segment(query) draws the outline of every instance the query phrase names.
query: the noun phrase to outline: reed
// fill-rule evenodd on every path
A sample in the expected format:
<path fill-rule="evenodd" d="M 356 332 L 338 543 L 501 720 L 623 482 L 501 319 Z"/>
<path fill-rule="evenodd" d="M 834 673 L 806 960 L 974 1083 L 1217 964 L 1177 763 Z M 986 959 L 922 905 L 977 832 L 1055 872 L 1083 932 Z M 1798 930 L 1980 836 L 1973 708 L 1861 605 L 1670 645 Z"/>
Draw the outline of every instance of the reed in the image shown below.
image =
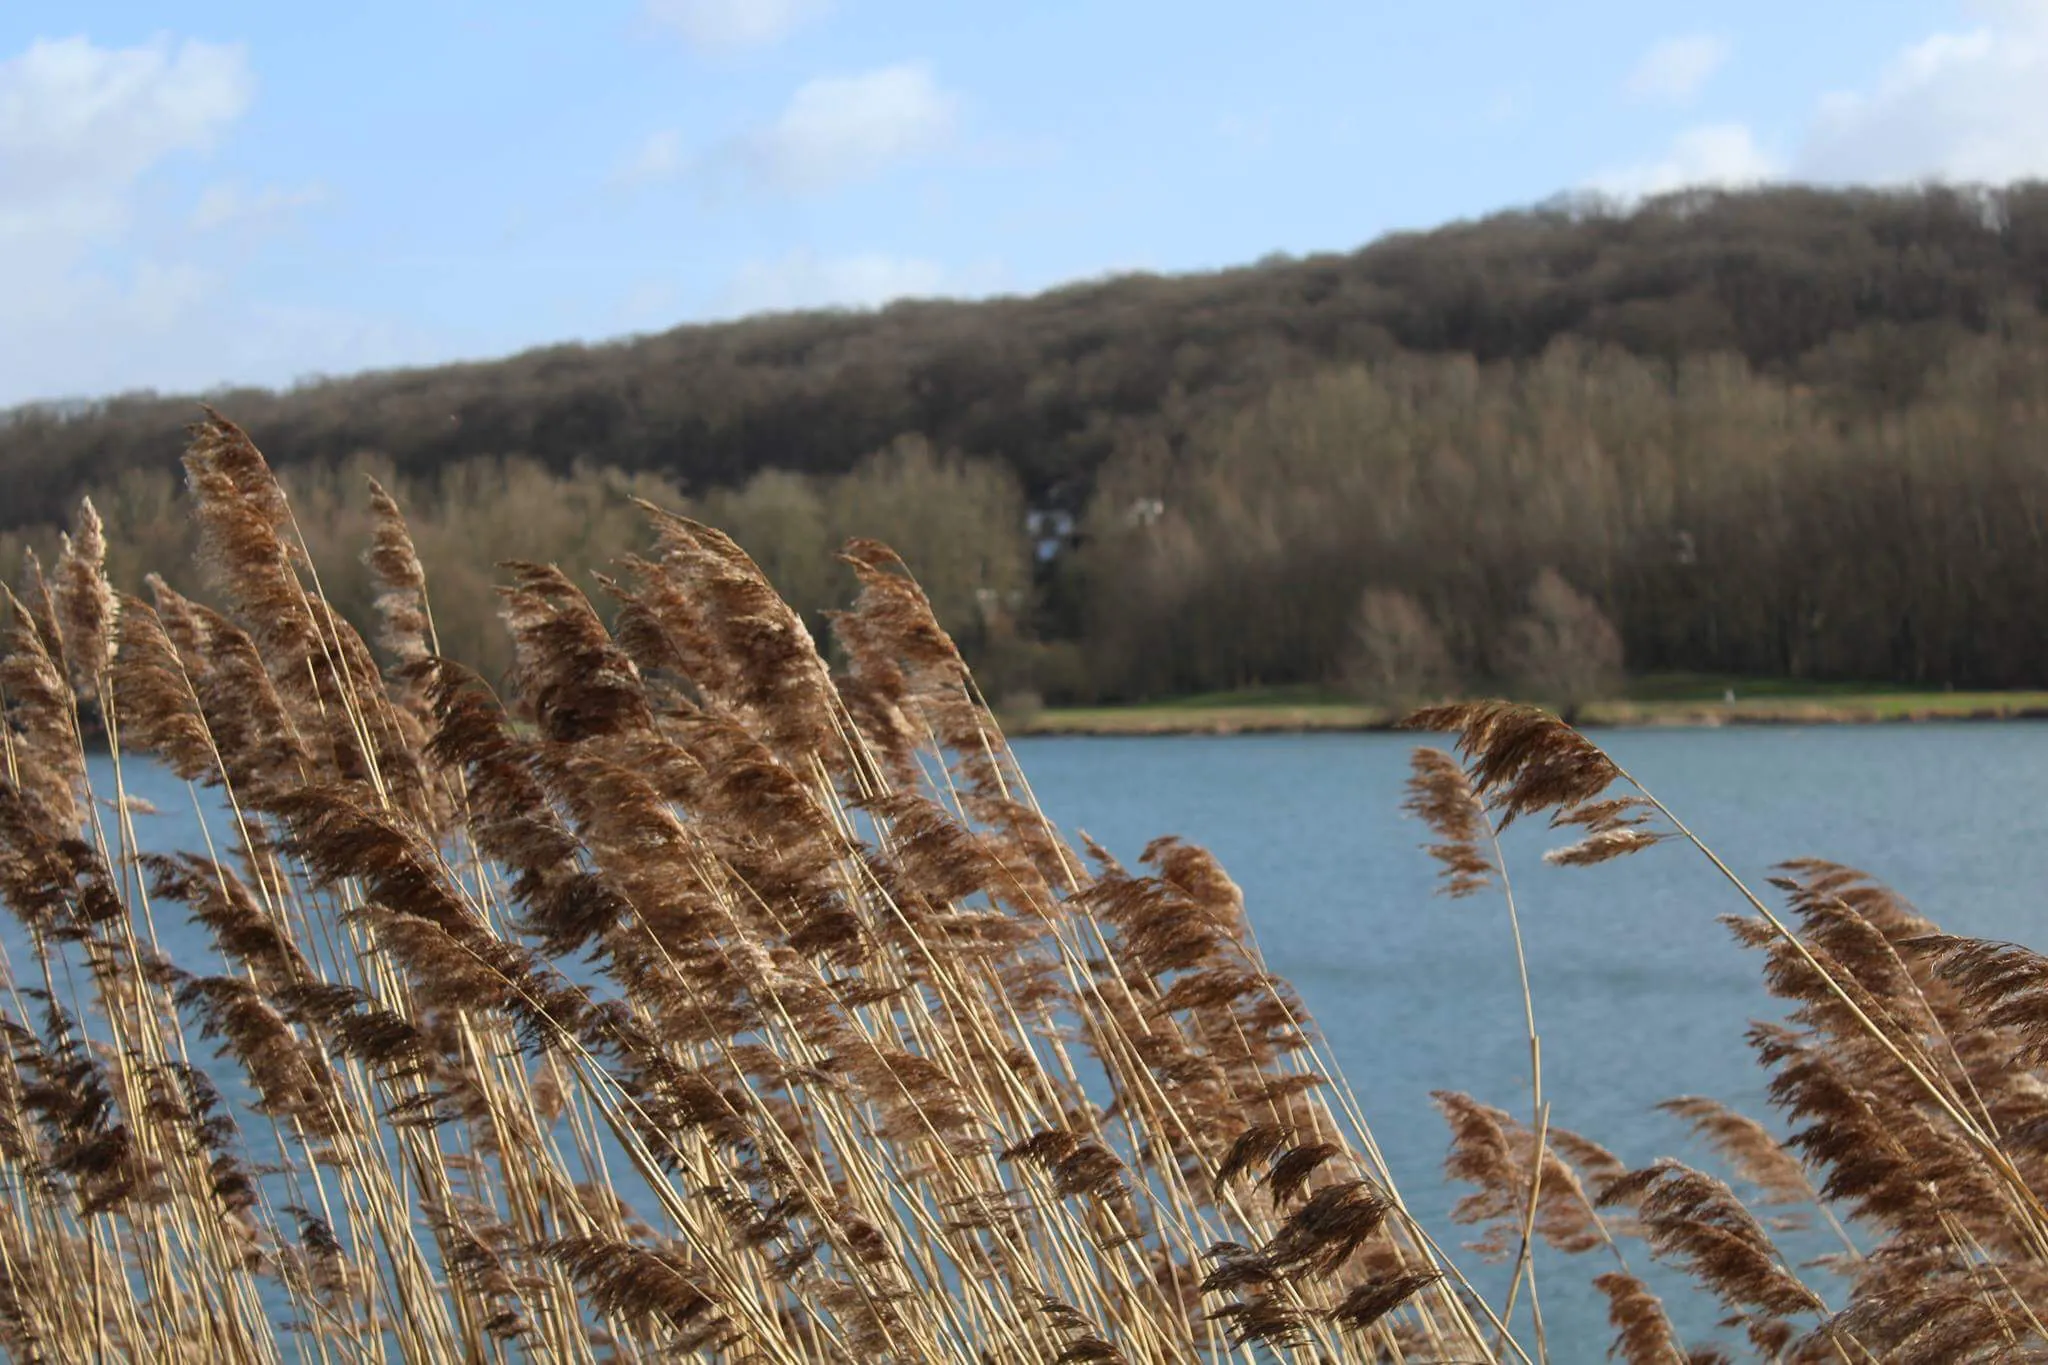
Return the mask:
<path fill-rule="evenodd" d="M 516 662 L 503 693 L 439 654 L 427 582 L 395 499 L 371 486 L 377 648 L 329 605 L 287 499 L 243 432 L 209 413 L 184 460 L 203 545 L 205 603 L 154 579 L 148 602 L 108 588 L 103 531 L 88 503 L 48 572 L 32 562 L 8 600 L 0 739 L 0 893 L 27 946 L 0 1001 L 0 1341 L 20 1361 L 831 1361 L 1548 1360 L 1532 1247 L 1592 1257 L 1627 1361 L 1691 1360 L 1628 1253 L 1674 1263 L 1723 1303 L 1760 1355 L 1790 1361 L 2017 1359 L 2042 1350 L 2048 1218 L 2037 1195 L 2048 1145 L 2048 962 L 2016 947 L 1949 938 L 1856 872 L 1812 862 L 1786 868 L 1777 911 L 1728 874 L 1744 913 L 1731 921 L 1791 1014 L 1754 1035 L 1790 1138 L 1696 1096 L 1672 1102 L 1772 1209 L 1810 1203 L 1842 1230 L 1829 1284 L 1810 1285 L 1726 1183 L 1667 1160 L 1636 1170 L 1549 1118 L 1535 1003 L 1523 977 L 1535 1102 L 1526 1121 L 1462 1095 L 1439 1096 L 1454 1133 L 1448 1173 L 1475 1186 L 1454 1216 L 1516 1265 L 1507 1299 L 1489 1304 L 1403 1200 L 1360 1109 L 1298 997 L 1260 958 L 1237 886 L 1205 850 L 1161 838 L 1129 869 L 1092 844 L 1077 850 L 1046 820 L 969 673 L 900 559 L 873 541 L 845 547 L 861 593 L 836 621 L 837 671 L 748 557 L 720 532 L 647 504 L 650 545 L 596 580 L 603 607 L 550 565 L 508 563 L 500 604 Z M 1675 816 L 1575 731 L 1535 709 L 1480 703 L 1420 712 L 1416 724 L 1456 733 L 1459 756 L 1423 749 L 1410 800 L 1457 895 L 1509 890 L 1496 833 L 1520 817 L 1578 831 L 1554 860 L 1575 866 L 1692 839 Z M 227 814 L 202 848 L 144 852 L 124 764 L 164 764 Z M 169 916 L 202 929 L 212 953 L 176 962 L 162 948 Z M 87 767 L 92 734 L 112 742 L 111 785 Z"/>

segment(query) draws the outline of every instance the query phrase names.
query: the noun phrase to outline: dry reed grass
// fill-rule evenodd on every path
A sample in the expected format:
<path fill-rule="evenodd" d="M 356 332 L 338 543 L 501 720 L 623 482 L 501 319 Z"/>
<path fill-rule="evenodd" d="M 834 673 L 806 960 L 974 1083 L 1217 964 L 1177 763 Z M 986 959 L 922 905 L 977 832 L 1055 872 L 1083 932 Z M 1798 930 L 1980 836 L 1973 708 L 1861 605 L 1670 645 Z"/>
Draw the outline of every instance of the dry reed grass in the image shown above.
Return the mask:
<path fill-rule="evenodd" d="M 186 456 L 215 608 L 153 581 L 153 602 L 111 593 L 90 505 L 49 573 L 32 564 L 8 604 L 0 793 L 0 896 L 32 945 L 0 1008 L 0 1343 L 12 1359 L 226 1361 L 1056 1361 L 1548 1359 L 1531 1246 L 1614 1259 L 1597 1275 L 1628 1362 L 1691 1360 L 1623 1246 L 1675 1263 L 1721 1301 L 1760 1354 L 1788 1361 L 2026 1359 L 2046 1351 L 2048 1218 L 2036 1193 L 2048 1171 L 2048 962 L 2018 948 L 1948 938 L 1856 872 L 1812 862 L 1786 868 L 1782 915 L 1736 883 L 1749 915 L 1733 922 L 1792 1013 L 1754 1038 L 1795 1131 L 1786 1139 L 1696 1096 L 1673 1102 L 1772 1208 L 1809 1203 L 1842 1229 L 1844 1300 L 1831 1306 L 1725 1183 L 1667 1160 L 1637 1170 L 1549 1120 L 1534 1004 L 1523 977 L 1535 1106 L 1526 1122 L 1460 1094 L 1438 1097 L 1455 1133 L 1448 1173 L 1476 1187 L 1455 1213 L 1516 1266 L 1507 1302 L 1489 1306 L 1405 1206 L 1357 1106 L 1294 992 L 1260 960 L 1237 887 L 1205 850 L 1163 838 L 1130 870 L 1093 846 L 1078 854 L 1045 819 L 958 655 L 899 559 L 870 541 L 846 547 L 862 593 L 835 624 L 845 663 L 836 676 L 751 561 L 719 531 L 647 506 L 654 547 L 601 580 L 612 620 L 554 568 L 511 563 L 501 601 L 518 660 L 506 697 L 438 655 L 427 586 L 395 500 L 372 487 L 382 660 L 326 602 L 283 495 L 245 434 L 209 413 Z M 1534 815 L 1579 832 L 1556 861 L 1585 865 L 1691 835 L 1598 749 L 1545 712 L 1483 703 L 1424 711 L 1415 723 L 1457 733 L 1461 759 L 1423 749 L 1411 794 L 1454 895 L 1500 890 L 1522 945 L 1497 830 Z M 224 847 L 142 853 L 120 755 L 146 755 L 225 801 Z M 157 923 L 176 913 L 204 930 L 218 961 L 175 963 L 160 950 Z M 86 734 L 114 741 L 114 790 L 88 782 Z M 255 1162 L 248 1126 L 265 1128 L 280 1161 Z M 1509 1333 L 1525 1292 L 1533 1336 Z"/>

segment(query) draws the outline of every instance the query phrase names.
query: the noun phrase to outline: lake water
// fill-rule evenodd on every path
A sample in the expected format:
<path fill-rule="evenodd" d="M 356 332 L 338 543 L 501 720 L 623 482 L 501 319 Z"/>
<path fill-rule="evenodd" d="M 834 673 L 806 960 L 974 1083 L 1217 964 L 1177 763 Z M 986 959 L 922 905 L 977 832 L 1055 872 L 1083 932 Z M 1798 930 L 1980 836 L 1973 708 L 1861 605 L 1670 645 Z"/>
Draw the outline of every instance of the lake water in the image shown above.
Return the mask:
<path fill-rule="evenodd" d="M 1440 899 L 1417 823 L 1399 814 L 1412 737 L 1384 735 L 1028 739 L 1016 749 L 1044 807 L 1063 828 L 1084 830 L 1129 862 L 1152 836 L 1175 833 L 1213 849 L 1242 887 L 1268 964 L 1293 982 L 1317 1018 L 1413 1206 L 1447 1244 L 1459 1239 L 1443 1216 L 1456 1194 L 1438 1175 L 1446 1138 L 1428 1092 L 1454 1088 L 1522 1114 L 1528 1105 L 1527 1053 L 1512 948 L 1498 897 Z M 1860 866 L 1892 885 L 1948 930 L 2047 943 L 2048 725 L 2004 724 L 1604 732 L 1595 736 L 1759 890 L 1775 861 L 1817 855 Z M 1748 1020 L 1777 1012 L 1758 984 L 1758 957 L 1738 949 L 1715 918 L 1743 906 L 1699 856 L 1675 844 L 1589 870 L 1542 865 L 1547 831 L 1516 828 L 1507 843 L 1526 935 L 1553 1122 L 1600 1140 L 1633 1164 L 1670 1154 L 1700 1161 L 1706 1155 L 1652 1105 L 1678 1093 L 1709 1094 L 1763 1117 L 1762 1078 L 1742 1041 Z M 1597 1360 L 1609 1341 L 1602 1301 L 1584 1282 L 1606 1264 L 1543 1261 L 1542 1299 L 1555 1360 Z M 198 847 L 192 799 L 168 774 L 129 764 L 129 788 L 164 809 L 142 831 L 150 847 Z M 1673 1302 L 1673 1316 L 1696 1343 L 1714 1330 L 1712 1305 Z M 187 936 L 167 929 L 165 946 L 184 959 Z M 1501 1280 L 1466 1259 L 1482 1287 Z"/>
<path fill-rule="evenodd" d="M 1418 846 L 1423 828 L 1398 812 L 1414 736 L 1365 735 L 1037 739 L 1016 746 L 1042 804 L 1063 827 L 1085 829 L 1119 857 L 1132 860 L 1151 836 L 1174 832 L 1213 850 L 1242 887 L 1268 965 L 1294 982 L 1324 1031 L 1409 1201 L 1446 1243 L 1455 1240 L 1443 1215 L 1458 1193 L 1439 1177 L 1447 1136 L 1428 1096 L 1432 1089 L 1459 1089 L 1526 1117 L 1529 1097 L 1525 1028 L 1511 942 L 1497 895 L 1453 902 L 1434 895 L 1434 864 Z M 1593 735 L 1762 895 L 1772 864 L 1794 857 L 1822 856 L 1871 871 L 1951 932 L 2048 944 L 2048 726 L 2014 723 L 1600 732 Z M 1749 1020 L 1779 1013 L 1758 982 L 1759 955 L 1738 948 L 1716 917 L 1746 908 L 1702 857 L 1675 843 L 1587 870 L 1542 864 L 1541 850 L 1567 840 L 1516 826 L 1506 842 L 1525 936 L 1553 1122 L 1602 1142 L 1634 1165 L 1668 1154 L 1704 1163 L 1709 1155 L 1652 1105 L 1675 1094 L 1709 1094 L 1766 1119 L 1763 1078 L 1742 1039 Z M 1598 1360 L 1610 1341 L 1603 1301 L 1585 1282 L 1612 1264 L 1590 1257 L 1544 1259 L 1539 1287 L 1555 1359 Z M 1694 1340 L 1713 1334 L 1713 1305 L 1671 1303 L 1674 1320 Z M 1811 1255 L 1828 1247 L 1791 1237 L 1786 1246 Z"/>

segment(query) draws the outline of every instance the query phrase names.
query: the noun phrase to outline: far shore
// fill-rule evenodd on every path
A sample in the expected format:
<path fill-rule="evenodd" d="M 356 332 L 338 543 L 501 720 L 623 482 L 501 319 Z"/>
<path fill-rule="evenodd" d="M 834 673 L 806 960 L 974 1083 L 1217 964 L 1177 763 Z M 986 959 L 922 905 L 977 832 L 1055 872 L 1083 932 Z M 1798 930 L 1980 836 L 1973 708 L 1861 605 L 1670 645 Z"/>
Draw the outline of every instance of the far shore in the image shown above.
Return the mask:
<path fill-rule="evenodd" d="M 1585 705 L 1573 719 L 1583 728 L 1696 727 L 2048 720 L 2048 692 L 1918 692 L 1896 691 L 1801 693 L 1776 690 L 1755 696 L 1633 698 Z M 1400 714 L 1385 708 L 1330 700 L 1262 700 L 1230 697 L 1084 708 L 1050 708 L 1003 718 L 1012 736 L 1146 736 L 1363 732 L 1394 729 Z"/>

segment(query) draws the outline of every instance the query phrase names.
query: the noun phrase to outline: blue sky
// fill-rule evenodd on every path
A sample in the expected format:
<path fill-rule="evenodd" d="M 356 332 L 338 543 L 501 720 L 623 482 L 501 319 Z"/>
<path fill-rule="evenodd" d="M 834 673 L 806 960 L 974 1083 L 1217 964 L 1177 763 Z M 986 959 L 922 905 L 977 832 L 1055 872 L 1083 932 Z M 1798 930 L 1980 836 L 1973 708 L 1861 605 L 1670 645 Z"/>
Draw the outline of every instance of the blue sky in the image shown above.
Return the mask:
<path fill-rule="evenodd" d="M 1506 4 L 1506 0 L 1018 3 L 913 3 L 909 0 L 366 0 L 320 7 L 240 0 L 10 0 L 0 7 L 0 403 L 151 387 L 171 391 L 490 355 L 562 340 L 596 340 L 770 308 L 874 304 L 902 295 L 1013 293 L 1131 268 L 1170 271 L 1243 263 L 1272 251 L 1348 250 L 1376 236 L 1594 187 L 1624 196 L 1693 182 L 2005 180 L 2048 171 L 2048 0 Z"/>

